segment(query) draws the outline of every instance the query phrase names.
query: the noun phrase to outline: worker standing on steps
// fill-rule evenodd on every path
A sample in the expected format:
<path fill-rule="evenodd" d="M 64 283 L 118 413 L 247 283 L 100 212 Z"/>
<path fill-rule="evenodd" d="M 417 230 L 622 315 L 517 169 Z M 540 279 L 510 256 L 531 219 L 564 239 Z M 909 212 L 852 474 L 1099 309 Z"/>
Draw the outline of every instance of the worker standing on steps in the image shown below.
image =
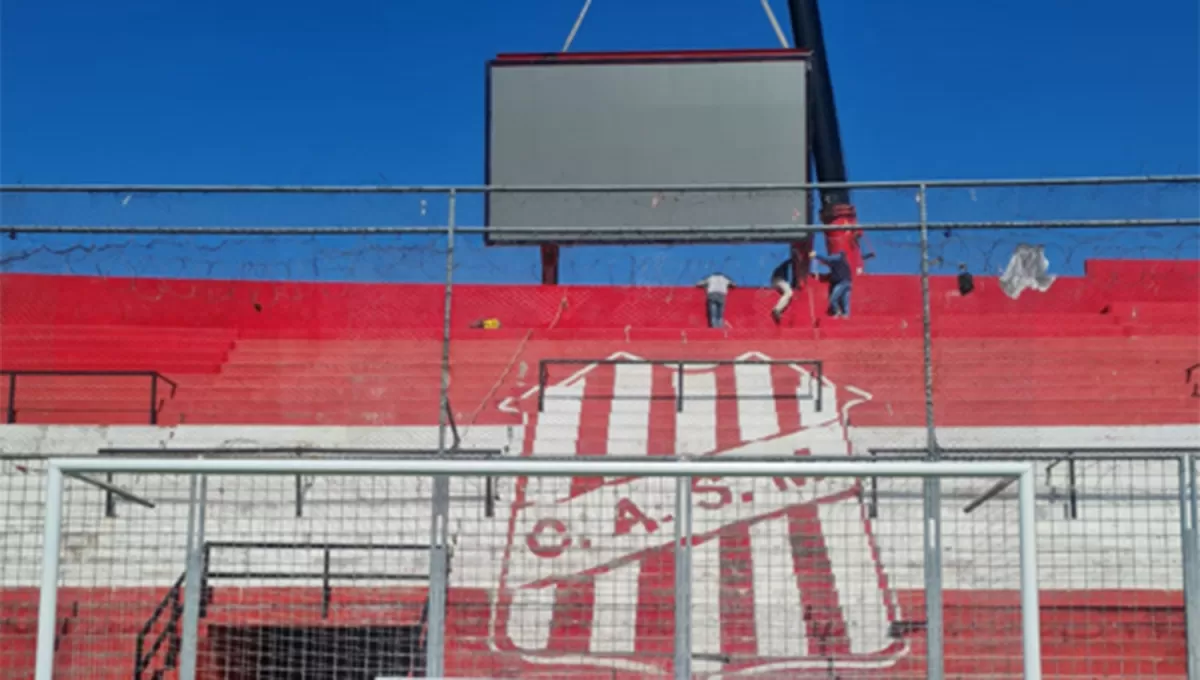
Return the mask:
<path fill-rule="evenodd" d="M 852 283 L 852 270 L 844 252 L 834 253 L 827 257 L 820 256 L 814 251 L 810 253 L 810 257 L 824 264 L 829 268 L 828 281 L 830 286 L 828 314 L 835 318 L 848 318 L 850 314 L 850 299 Z"/>

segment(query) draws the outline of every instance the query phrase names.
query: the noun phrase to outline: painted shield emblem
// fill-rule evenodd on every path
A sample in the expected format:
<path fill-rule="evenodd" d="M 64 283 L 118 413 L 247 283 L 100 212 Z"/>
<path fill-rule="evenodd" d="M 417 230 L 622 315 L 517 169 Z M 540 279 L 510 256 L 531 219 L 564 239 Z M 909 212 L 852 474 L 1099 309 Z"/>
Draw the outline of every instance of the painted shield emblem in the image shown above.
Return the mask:
<path fill-rule="evenodd" d="M 890 667 L 907 652 L 907 642 L 890 635 L 897 610 L 855 479 L 702 479 L 693 483 L 692 627 L 694 672 L 703 677 L 794 677 L 806 671 L 870 672 Z M 506 552 L 493 615 L 492 644 L 529 674 L 562 677 L 662 677 L 672 672 L 675 612 L 674 481 L 668 479 L 524 478 L 517 481 Z M 846 428 L 846 413 L 871 395 L 821 377 L 821 404 L 814 398 L 817 379 L 802 365 L 763 362 L 769 358 L 755 352 L 736 358 L 754 363 L 688 364 L 681 379 L 677 367 L 619 362 L 590 365 L 546 388 L 540 412 L 536 389 L 524 395 L 518 408 L 526 415 L 522 455 L 626 456 L 668 454 L 728 457 L 774 455 L 852 455 Z M 612 359 L 638 359 L 621 353 Z M 684 401 L 676 402 L 682 384 Z"/>

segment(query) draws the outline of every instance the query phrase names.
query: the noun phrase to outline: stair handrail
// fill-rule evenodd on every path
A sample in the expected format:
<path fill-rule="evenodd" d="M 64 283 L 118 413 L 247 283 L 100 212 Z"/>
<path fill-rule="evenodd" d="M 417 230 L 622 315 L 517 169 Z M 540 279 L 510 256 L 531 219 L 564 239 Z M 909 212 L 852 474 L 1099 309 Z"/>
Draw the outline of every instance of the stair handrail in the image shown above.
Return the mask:
<path fill-rule="evenodd" d="M 158 413 L 161 407 L 158 391 L 160 381 L 166 383 L 170 388 L 170 398 L 174 397 L 178 387 L 177 383 L 156 370 L 68 370 L 46 369 L 0 369 L 0 375 L 9 377 L 8 390 L 8 400 L 6 412 L 6 424 L 13 424 L 17 422 L 16 396 L 18 377 L 47 377 L 51 376 L 68 377 L 148 377 L 150 381 L 150 391 L 148 415 L 149 425 L 158 425 Z"/>
<path fill-rule="evenodd" d="M 165 642 L 169 644 L 163 670 L 170 670 L 175 667 L 181 640 L 179 625 L 183 615 L 182 592 L 186 576 L 186 571 L 176 581 L 156 606 L 150 617 L 137 634 L 136 639 L 134 670 L 134 680 L 141 680 Z M 146 639 L 169 607 L 170 613 L 162 630 L 154 639 L 146 652 Z"/>

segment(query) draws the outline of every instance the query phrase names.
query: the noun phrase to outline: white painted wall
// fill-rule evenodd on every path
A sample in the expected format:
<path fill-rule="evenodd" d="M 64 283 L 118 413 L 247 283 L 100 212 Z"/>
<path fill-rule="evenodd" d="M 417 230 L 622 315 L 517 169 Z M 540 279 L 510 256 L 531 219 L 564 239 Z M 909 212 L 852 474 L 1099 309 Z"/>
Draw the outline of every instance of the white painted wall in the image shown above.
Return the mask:
<path fill-rule="evenodd" d="M 1066 466 L 1039 480 L 1038 538 L 1042 584 L 1048 589 L 1181 588 L 1177 474 L 1173 462 L 1080 462 L 1077 473 L 1083 493 L 1079 521 L 1065 518 Z M 294 446 L 426 447 L 436 444 L 436 428 L 110 427 L 106 428 L 7 426 L 0 443 L 0 586 L 27 586 L 37 583 L 43 510 L 42 463 L 20 455 L 79 455 L 107 446 Z M 425 479 L 305 479 L 304 517 L 295 518 L 295 478 L 213 478 L 209 480 L 207 533 L 209 540 L 419 542 L 428 540 L 430 481 Z M 63 573 L 66 585 L 109 586 L 172 582 L 182 568 L 188 482 L 184 477 L 117 477 L 116 483 L 159 504 L 152 510 L 121 502 L 118 519 L 103 518 L 103 493 L 78 482 L 69 482 L 65 518 Z M 948 480 L 944 482 L 945 585 L 949 588 L 1012 588 L 1017 586 L 1017 520 L 1014 492 L 1008 492 L 968 515 L 961 508 L 991 484 L 988 480 Z M 458 544 L 452 579 L 457 584 L 492 588 L 508 542 L 512 480 L 502 480 L 496 518 L 483 517 L 482 479 L 464 478 L 453 483 L 453 530 Z M 1184 427 L 950 428 L 939 431 L 943 446 L 1196 446 L 1197 428 Z M 880 515 L 873 528 L 890 581 L 900 589 L 922 586 L 920 482 L 880 479 Z M 274 570 L 320 570 L 319 552 L 217 554 L 213 567 L 256 564 Z M 425 570 L 425 554 L 374 553 L 335 555 L 335 562 L 348 571 L 386 569 Z M 921 445 L 924 431 L 917 429 L 853 429 L 848 433 L 857 450 L 883 445 L 901 447 Z M 464 446 L 503 447 L 521 440 L 521 428 L 477 428 L 467 433 Z M 598 499 L 575 505 L 593 521 L 609 515 Z M 843 523 L 826 527 L 826 533 L 851 532 L 855 528 Z"/>

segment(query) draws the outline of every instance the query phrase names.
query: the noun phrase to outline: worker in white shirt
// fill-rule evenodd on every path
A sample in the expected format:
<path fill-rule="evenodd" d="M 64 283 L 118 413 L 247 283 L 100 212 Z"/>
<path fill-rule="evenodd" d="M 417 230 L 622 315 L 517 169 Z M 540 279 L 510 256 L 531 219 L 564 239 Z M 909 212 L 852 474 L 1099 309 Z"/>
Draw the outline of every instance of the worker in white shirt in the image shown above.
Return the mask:
<path fill-rule="evenodd" d="M 696 284 L 700 288 L 705 288 L 707 295 L 707 301 L 706 305 L 709 328 L 722 328 L 724 324 L 724 311 L 728 290 L 735 286 L 734 282 L 724 275 L 718 272 L 710 275 Z"/>

